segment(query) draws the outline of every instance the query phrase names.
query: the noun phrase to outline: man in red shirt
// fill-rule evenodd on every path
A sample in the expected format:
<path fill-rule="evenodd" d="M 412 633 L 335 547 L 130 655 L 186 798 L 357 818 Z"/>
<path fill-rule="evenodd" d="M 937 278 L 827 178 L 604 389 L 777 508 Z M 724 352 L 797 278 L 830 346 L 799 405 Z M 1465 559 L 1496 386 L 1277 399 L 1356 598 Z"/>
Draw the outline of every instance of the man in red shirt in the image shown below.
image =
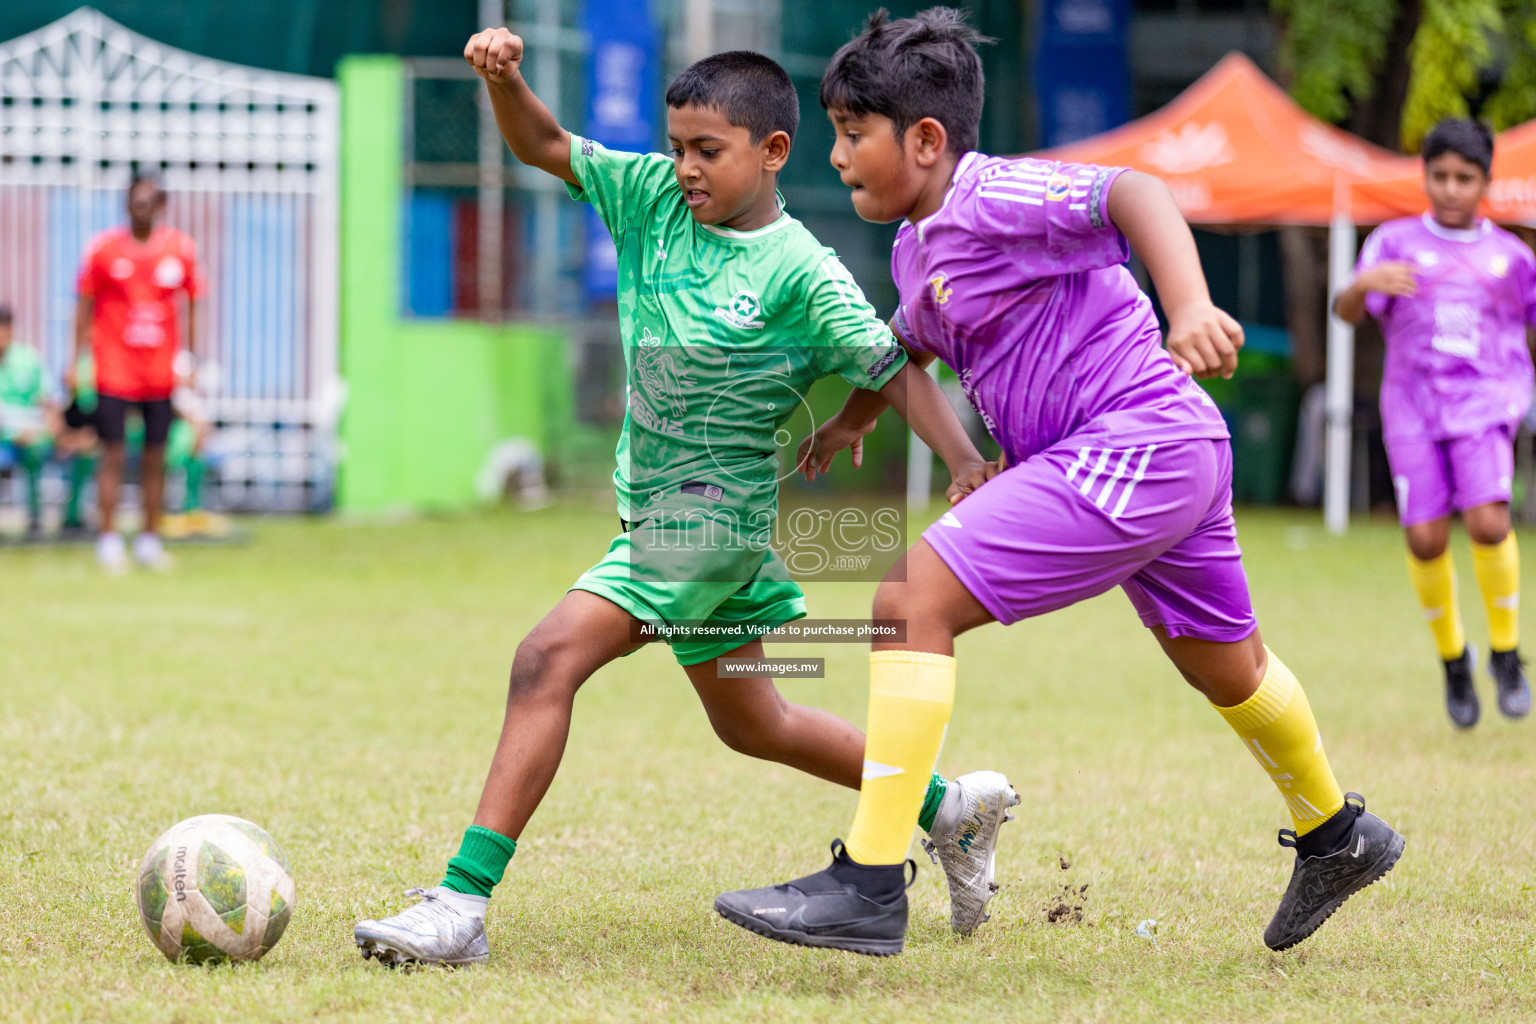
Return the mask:
<path fill-rule="evenodd" d="M 173 415 L 172 394 L 176 385 L 174 362 L 180 343 L 178 295 L 186 294 L 186 348 L 194 354 L 195 303 L 205 286 L 192 241 L 184 233 L 158 222 L 165 209 L 165 194 L 156 179 L 136 175 L 126 194 L 129 225 L 101 233 L 91 243 L 79 276 L 73 367 L 88 342 L 93 353 L 98 395 L 96 427 L 105 451 L 98 483 L 101 527 L 97 550 L 99 562 L 112 572 L 127 568 L 126 546 L 114 523 L 125 461 L 124 428 L 129 406 L 137 406 L 145 427 L 140 476 L 144 499 L 144 528 L 134 540 L 134 559 L 151 568 L 163 569 L 169 564 L 158 535 L 163 504 L 165 445 Z"/>

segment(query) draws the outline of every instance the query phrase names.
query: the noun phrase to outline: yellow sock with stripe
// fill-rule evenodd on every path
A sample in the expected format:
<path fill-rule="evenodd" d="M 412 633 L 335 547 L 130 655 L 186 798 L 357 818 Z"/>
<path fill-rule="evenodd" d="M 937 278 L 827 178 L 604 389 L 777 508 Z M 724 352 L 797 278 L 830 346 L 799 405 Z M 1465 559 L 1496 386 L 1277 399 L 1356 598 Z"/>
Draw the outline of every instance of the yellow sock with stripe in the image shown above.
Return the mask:
<path fill-rule="evenodd" d="M 1457 605 L 1455 569 L 1449 550 L 1437 558 L 1425 561 L 1408 554 L 1409 575 L 1435 639 L 1441 660 L 1450 660 L 1460 657 L 1465 649 L 1465 637 Z"/>
<path fill-rule="evenodd" d="M 1491 648 L 1495 651 L 1515 650 L 1519 641 L 1518 613 L 1519 591 L 1519 553 L 1514 533 L 1511 531 L 1501 543 L 1492 545 L 1472 544 L 1474 570 L 1486 608 L 1490 631 Z"/>
<path fill-rule="evenodd" d="M 1216 708 L 1241 739 L 1278 788 L 1289 809 L 1297 835 L 1306 835 L 1342 808 L 1345 801 L 1324 752 L 1319 731 L 1302 687 L 1283 663 L 1266 647 L 1267 669 L 1259 689 L 1240 705 Z"/>
<path fill-rule="evenodd" d="M 910 651 L 877 651 L 870 655 L 871 680 L 864 769 L 857 810 L 845 846 L 850 859 L 865 865 L 888 865 L 904 861 L 915 823 L 922 805 L 951 713 L 955 689 L 956 663 L 953 657 Z"/>

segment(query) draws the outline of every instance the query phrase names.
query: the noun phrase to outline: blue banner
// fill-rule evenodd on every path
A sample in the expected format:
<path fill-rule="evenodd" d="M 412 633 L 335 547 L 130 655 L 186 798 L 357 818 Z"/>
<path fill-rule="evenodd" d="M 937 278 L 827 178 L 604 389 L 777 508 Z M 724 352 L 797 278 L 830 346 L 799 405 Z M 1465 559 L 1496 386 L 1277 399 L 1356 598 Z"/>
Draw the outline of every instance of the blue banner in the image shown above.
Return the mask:
<path fill-rule="evenodd" d="M 606 147 L 646 153 L 653 147 L 656 131 L 657 90 L 659 75 L 659 34 L 647 0 L 585 0 L 578 23 L 590 39 L 586 68 L 586 107 L 583 134 Z M 593 208 L 587 211 L 587 239 L 583 278 L 587 301 L 613 298 L 617 284 L 617 255 L 612 240 Z"/>
<path fill-rule="evenodd" d="M 1130 0 L 1044 0 L 1040 3 L 1036 37 L 1038 42 L 1034 67 L 1043 147 L 1057 146 L 1106 131 L 1128 120 L 1130 83 L 1126 42 L 1131 15 Z"/>

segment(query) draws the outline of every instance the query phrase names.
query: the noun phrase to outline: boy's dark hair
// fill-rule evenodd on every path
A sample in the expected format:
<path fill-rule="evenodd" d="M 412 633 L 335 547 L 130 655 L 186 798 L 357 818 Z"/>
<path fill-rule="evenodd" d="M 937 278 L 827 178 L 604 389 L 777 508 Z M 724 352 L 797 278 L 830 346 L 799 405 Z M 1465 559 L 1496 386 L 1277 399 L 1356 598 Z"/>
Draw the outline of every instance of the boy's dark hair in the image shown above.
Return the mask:
<path fill-rule="evenodd" d="M 160 175 L 154 171 L 143 169 L 135 169 L 132 173 L 127 190 L 127 195 L 132 195 L 135 189 L 146 186 L 154 188 L 159 194 L 161 198 L 165 198 L 166 192 Z"/>
<path fill-rule="evenodd" d="M 1491 130 L 1484 124 L 1476 120 L 1454 118 L 1444 120 L 1437 124 L 1425 138 L 1422 149 L 1423 160 L 1427 162 L 1447 152 L 1452 152 L 1479 166 L 1486 176 L 1490 174 L 1494 146 Z"/>
<path fill-rule="evenodd" d="M 695 62 L 677 76 L 666 90 L 665 101 L 669 107 L 699 106 L 719 110 L 731 125 L 747 129 L 754 146 L 775 131 L 784 131 L 793 140 L 800 118 L 799 102 L 791 78 L 778 63 L 759 53 L 738 50 L 719 53 Z"/>
<path fill-rule="evenodd" d="M 875 114 L 890 118 L 897 140 L 923 117 L 933 117 L 946 128 L 949 151 L 957 156 L 977 148 L 984 93 L 984 73 L 975 45 L 991 41 L 966 24 L 964 12 L 948 7 L 932 7 L 906 19 L 892 21 L 883 7 L 870 17 L 863 33 L 838 49 L 822 79 L 819 98 L 824 109 L 845 111 L 856 116 Z"/>
<path fill-rule="evenodd" d="M 11 307 L 7 304 L 0 303 L 0 326 L 10 326 L 13 322 L 13 315 Z"/>

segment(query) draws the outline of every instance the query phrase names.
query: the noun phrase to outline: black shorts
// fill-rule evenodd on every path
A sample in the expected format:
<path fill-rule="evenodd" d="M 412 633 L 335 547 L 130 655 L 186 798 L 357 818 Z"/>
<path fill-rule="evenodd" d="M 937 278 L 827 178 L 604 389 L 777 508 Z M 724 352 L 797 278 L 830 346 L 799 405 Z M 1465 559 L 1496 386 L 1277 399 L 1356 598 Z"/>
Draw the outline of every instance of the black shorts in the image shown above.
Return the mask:
<path fill-rule="evenodd" d="M 124 439 L 126 415 L 130 406 L 137 406 L 143 419 L 145 431 L 144 446 L 152 448 L 165 446 L 174 414 L 171 398 L 144 401 L 132 400 L 102 394 L 98 396 L 98 403 L 95 415 L 95 425 L 100 439 L 107 444 L 121 443 Z"/>
<path fill-rule="evenodd" d="M 87 413 L 80 406 L 77 399 L 66 408 L 63 415 L 65 426 L 71 430 L 78 430 L 86 428 L 96 428 L 96 415 L 94 411 Z"/>

